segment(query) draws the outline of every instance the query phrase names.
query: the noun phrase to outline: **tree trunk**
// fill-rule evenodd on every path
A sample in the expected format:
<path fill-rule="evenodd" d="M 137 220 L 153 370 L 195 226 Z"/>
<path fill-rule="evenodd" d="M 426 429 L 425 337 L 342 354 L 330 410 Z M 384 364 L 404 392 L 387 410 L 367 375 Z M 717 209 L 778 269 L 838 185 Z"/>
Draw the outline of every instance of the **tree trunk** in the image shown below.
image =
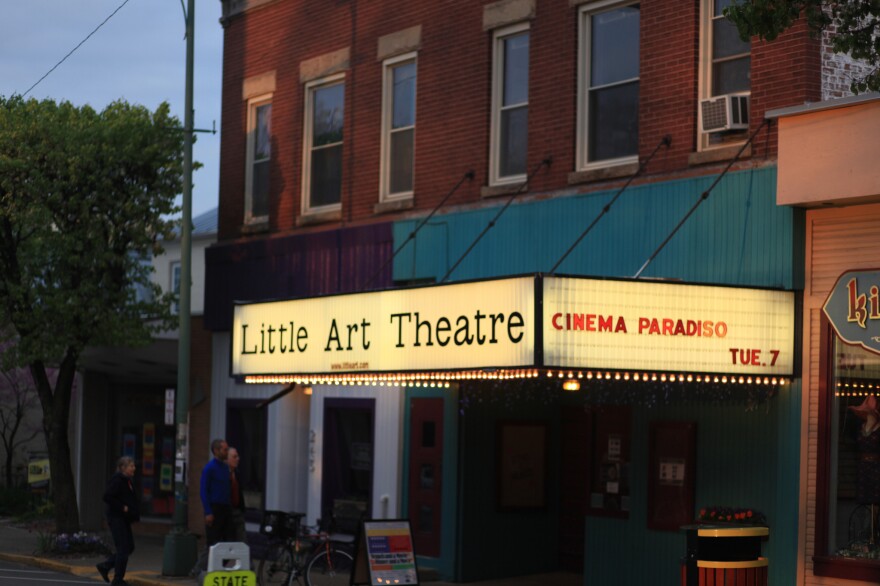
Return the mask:
<path fill-rule="evenodd" d="M 49 454 L 51 480 L 50 481 L 54 507 L 56 533 L 71 533 L 79 531 L 79 514 L 68 437 L 68 424 L 73 381 L 75 376 L 76 355 L 69 349 L 59 368 L 54 393 L 43 362 L 36 361 L 29 366 L 33 377 L 43 411 L 43 427 Z"/>

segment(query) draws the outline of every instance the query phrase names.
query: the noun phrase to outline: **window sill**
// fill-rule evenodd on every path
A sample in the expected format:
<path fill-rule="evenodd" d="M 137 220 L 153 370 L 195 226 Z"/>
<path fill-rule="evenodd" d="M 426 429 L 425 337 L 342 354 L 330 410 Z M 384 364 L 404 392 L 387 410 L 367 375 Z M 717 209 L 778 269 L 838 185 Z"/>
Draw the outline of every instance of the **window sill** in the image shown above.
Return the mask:
<path fill-rule="evenodd" d="M 250 234 L 254 234 L 265 233 L 269 231 L 270 227 L 268 219 L 247 223 L 242 225 L 241 233 L 246 235 Z"/>
<path fill-rule="evenodd" d="M 825 556 L 813 556 L 814 567 L 813 572 L 816 576 L 834 577 L 852 580 L 861 580 L 869 582 L 880 582 L 880 563 L 865 560 L 847 559 Z"/>
<path fill-rule="evenodd" d="M 507 195 L 512 195 L 518 193 L 526 183 L 524 182 L 520 182 L 502 185 L 488 186 L 483 186 L 481 189 L 481 198 L 489 198 Z"/>
<path fill-rule="evenodd" d="M 632 176 L 639 170 L 639 162 L 630 163 L 617 165 L 593 169 L 571 172 L 568 176 L 568 184 L 570 185 L 600 181 Z"/>
<path fill-rule="evenodd" d="M 305 226 L 330 222 L 341 220 L 341 209 L 319 212 L 306 212 L 298 217 L 296 223 L 297 226 Z"/>
<path fill-rule="evenodd" d="M 373 210 L 374 214 L 380 214 L 411 209 L 414 207 L 414 200 L 412 196 L 405 198 L 391 201 L 381 202 L 375 205 Z"/>
<path fill-rule="evenodd" d="M 711 163 L 726 162 L 732 159 L 742 147 L 742 143 L 737 144 L 707 149 L 702 151 L 694 152 L 689 155 L 688 162 L 689 166 L 694 166 Z M 751 145 L 747 145 L 739 159 L 751 158 Z"/>

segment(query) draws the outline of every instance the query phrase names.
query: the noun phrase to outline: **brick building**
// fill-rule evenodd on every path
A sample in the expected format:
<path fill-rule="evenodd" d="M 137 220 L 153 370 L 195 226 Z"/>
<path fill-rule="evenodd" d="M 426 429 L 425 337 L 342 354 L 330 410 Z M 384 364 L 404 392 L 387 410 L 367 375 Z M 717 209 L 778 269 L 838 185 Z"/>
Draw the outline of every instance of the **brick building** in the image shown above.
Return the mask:
<path fill-rule="evenodd" d="M 685 540 L 676 530 L 656 529 L 649 462 L 653 429 L 665 422 L 693 423 L 696 460 L 688 462 L 691 508 L 715 504 L 758 508 L 766 512 L 772 535 L 765 547 L 772 583 L 792 583 L 802 559 L 798 539 L 799 370 L 787 373 L 788 386 L 683 382 L 673 393 L 663 386 L 596 386 L 592 396 L 559 395 L 557 383 L 458 383 L 442 391 L 414 386 L 346 385 L 329 376 L 308 384 L 247 384 L 231 364 L 234 302 L 316 297 L 436 283 L 469 281 L 538 273 L 657 279 L 796 292 L 803 289 L 803 211 L 776 205 L 777 129 L 764 112 L 818 100 L 836 83 L 823 68 L 822 40 L 811 39 L 801 24 L 772 44 L 743 42 L 719 15 L 723 1 L 638 3 L 613 1 L 377 2 L 298 0 L 223 0 L 225 28 L 219 242 L 208 250 L 204 323 L 212 338 L 210 436 L 226 436 L 252 464 L 247 480 L 251 506 L 306 511 L 310 521 L 349 509 L 376 518 L 407 517 L 413 523 L 420 566 L 449 579 L 466 581 L 564 568 L 584 574 L 586 583 L 676 583 Z M 542 507 L 511 511 L 498 506 L 494 466 L 500 424 L 536 419 L 549 425 L 546 496 Z M 614 472 L 626 474 L 626 495 L 602 476 L 609 438 L 615 438 Z M 418 461 L 422 429 L 437 431 L 432 463 Z M 344 460 L 352 474 L 330 478 Z"/>

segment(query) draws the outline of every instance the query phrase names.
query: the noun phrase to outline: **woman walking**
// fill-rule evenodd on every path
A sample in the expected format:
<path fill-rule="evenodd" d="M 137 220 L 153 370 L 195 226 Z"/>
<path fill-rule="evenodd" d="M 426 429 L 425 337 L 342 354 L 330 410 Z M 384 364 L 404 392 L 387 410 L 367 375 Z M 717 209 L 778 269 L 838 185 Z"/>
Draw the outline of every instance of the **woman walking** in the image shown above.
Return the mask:
<path fill-rule="evenodd" d="M 131 523 L 138 521 L 140 517 L 138 502 L 132 485 L 132 481 L 136 468 L 133 458 L 124 455 L 118 460 L 116 473 L 112 476 L 107 485 L 103 498 L 106 505 L 106 517 L 113 539 L 116 551 L 103 562 L 95 565 L 105 582 L 110 582 L 109 575 L 110 568 L 114 569 L 113 586 L 128 586 L 124 579 L 129 556 L 134 550 L 134 544 Z"/>

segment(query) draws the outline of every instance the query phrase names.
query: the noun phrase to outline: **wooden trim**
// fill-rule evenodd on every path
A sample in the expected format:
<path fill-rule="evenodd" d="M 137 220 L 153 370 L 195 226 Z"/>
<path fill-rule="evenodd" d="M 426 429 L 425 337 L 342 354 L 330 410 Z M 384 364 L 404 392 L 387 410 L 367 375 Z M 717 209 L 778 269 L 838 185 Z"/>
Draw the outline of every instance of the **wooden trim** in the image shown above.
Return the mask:
<path fill-rule="evenodd" d="M 880 564 L 865 560 L 834 558 L 826 556 L 816 556 L 813 558 L 814 568 L 814 575 L 819 576 L 824 576 L 841 578 L 851 580 L 861 580 L 873 583 L 880 583 Z"/>
<path fill-rule="evenodd" d="M 833 397 L 829 390 L 828 378 L 830 377 L 832 336 L 829 323 L 824 313 L 820 313 L 819 368 L 818 393 L 818 414 L 817 429 L 818 433 L 816 499 L 815 503 L 816 525 L 814 538 L 815 542 L 814 556 L 823 556 L 827 554 L 828 542 L 828 506 L 831 456 L 829 418 L 832 411 L 832 403 Z"/>

